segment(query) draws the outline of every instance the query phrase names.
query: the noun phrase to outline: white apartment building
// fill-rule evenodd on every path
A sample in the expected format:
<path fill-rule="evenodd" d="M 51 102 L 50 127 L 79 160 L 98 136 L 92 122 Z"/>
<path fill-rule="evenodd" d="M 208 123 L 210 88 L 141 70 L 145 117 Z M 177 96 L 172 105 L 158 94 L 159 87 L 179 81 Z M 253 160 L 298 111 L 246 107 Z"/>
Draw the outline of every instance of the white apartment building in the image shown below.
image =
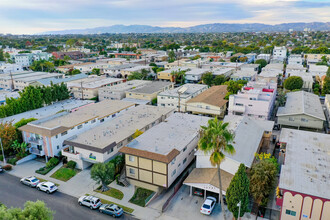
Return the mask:
<path fill-rule="evenodd" d="M 174 89 L 168 90 L 165 91 L 158 94 L 157 98 L 157 102 L 158 106 L 171 107 L 175 108 L 178 111 L 182 112 L 186 112 L 186 102 L 191 99 L 208 89 L 208 85 L 196 84 L 184 84 L 184 85 Z"/>
<path fill-rule="evenodd" d="M 22 133 L 24 141 L 29 144 L 29 152 L 41 156 L 50 156 L 48 157 L 58 156 L 58 154 L 63 148 L 63 141 L 75 135 L 77 135 L 94 127 L 99 125 L 104 122 L 110 120 L 126 110 L 135 106 L 135 103 L 113 100 L 107 100 L 94 104 L 90 104 L 82 107 L 73 112 L 64 112 L 60 113 L 28 123 L 28 124 L 19 128 Z"/>
<path fill-rule="evenodd" d="M 287 48 L 285 46 L 279 47 L 275 46 L 273 50 L 273 59 L 275 60 L 284 61 L 286 59 L 287 55 Z"/>
<path fill-rule="evenodd" d="M 257 55 L 257 56 L 256 60 L 263 59 L 267 61 L 268 63 L 270 60 L 271 54 L 261 54 Z"/>
<path fill-rule="evenodd" d="M 99 101 L 106 100 L 104 99 L 113 100 L 120 100 L 124 98 L 126 98 L 126 92 L 127 92 L 133 89 L 140 88 L 141 88 L 152 82 L 153 81 L 141 80 L 133 80 L 129 81 L 124 82 L 126 83 L 121 83 L 113 86 L 107 87 L 101 87 L 98 92 L 99 97 Z"/>
<path fill-rule="evenodd" d="M 303 64 L 303 59 L 301 55 L 297 55 L 291 54 L 288 58 L 288 64 L 292 64 L 301 65 Z"/>
<path fill-rule="evenodd" d="M 206 69 L 201 69 L 193 68 L 189 70 L 185 73 L 185 82 L 188 83 L 197 83 L 201 81 L 203 74 L 207 73 L 210 70 Z"/>
<path fill-rule="evenodd" d="M 229 98 L 228 115 L 245 115 L 257 119 L 266 120 L 270 119 L 274 106 L 276 97 L 277 87 L 277 83 L 272 83 L 255 81 L 251 81 L 238 92 L 238 94 L 231 95 Z"/>
<path fill-rule="evenodd" d="M 147 105 L 140 105 L 126 111 L 112 120 L 107 121 L 96 127 L 94 127 L 78 135 L 72 137 L 64 141 L 65 147 L 62 151 L 62 155 L 67 156 L 68 160 L 72 160 L 76 162 L 78 168 L 83 169 L 95 163 L 99 162 L 103 163 L 109 160 L 115 156 L 121 148 L 129 143 L 133 140 L 133 136 L 137 130 L 143 132 L 144 132 L 165 120 L 168 116 L 172 114 L 173 110 L 172 108 L 166 108 Z"/>
<path fill-rule="evenodd" d="M 12 73 L 17 72 L 22 72 L 23 70 L 22 66 L 21 65 L 13 64 L 5 63 L 7 64 L 1 65 L 0 63 L 0 74 Z"/>

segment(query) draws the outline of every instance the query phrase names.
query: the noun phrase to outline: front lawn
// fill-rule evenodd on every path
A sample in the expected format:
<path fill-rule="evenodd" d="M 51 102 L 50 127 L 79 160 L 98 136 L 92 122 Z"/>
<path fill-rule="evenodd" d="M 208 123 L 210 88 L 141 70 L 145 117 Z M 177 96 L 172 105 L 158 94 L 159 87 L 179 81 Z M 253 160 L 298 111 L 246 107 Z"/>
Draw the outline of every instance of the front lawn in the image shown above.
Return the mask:
<path fill-rule="evenodd" d="M 124 211 L 124 212 L 128 213 L 132 213 L 134 210 L 134 209 L 121 205 L 117 203 L 115 203 L 111 201 L 100 198 L 98 199 L 100 199 L 102 204 L 113 204 L 117 205 L 123 209 Z M 88 196 L 91 194 L 86 194 L 84 195 Z"/>
<path fill-rule="evenodd" d="M 69 180 L 77 174 L 77 171 L 73 169 L 62 167 L 55 172 L 55 173 L 50 176 L 51 177 L 62 181 L 66 181 L 65 182 Z"/>
<path fill-rule="evenodd" d="M 130 202 L 137 205 L 144 207 L 145 207 L 147 201 L 146 201 L 154 192 L 150 190 L 142 188 L 137 188 L 133 196 L 129 201 Z"/>
<path fill-rule="evenodd" d="M 113 188 L 111 188 L 107 191 L 103 192 L 100 190 L 100 186 L 97 190 L 94 191 L 111 197 L 121 200 L 124 196 L 123 192 L 120 191 L 120 190 Z"/>

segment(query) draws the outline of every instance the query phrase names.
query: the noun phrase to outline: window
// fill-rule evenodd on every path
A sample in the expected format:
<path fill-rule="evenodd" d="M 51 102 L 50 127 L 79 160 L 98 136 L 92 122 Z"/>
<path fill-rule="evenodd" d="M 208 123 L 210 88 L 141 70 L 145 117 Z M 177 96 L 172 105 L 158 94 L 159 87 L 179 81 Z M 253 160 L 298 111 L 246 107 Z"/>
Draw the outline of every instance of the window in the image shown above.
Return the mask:
<path fill-rule="evenodd" d="M 84 123 L 87 124 L 88 124 L 88 120 L 87 122 Z"/>
<path fill-rule="evenodd" d="M 58 136 L 58 135 L 55 136 L 57 140 Z"/>
<path fill-rule="evenodd" d="M 123 143 L 121 142 L 117 145 L 117 149 L 118 148 L 122 147 Z"/>
<path fill-rule="evenodd" d="M 210 106 L 206 106 L 206 109 L 210 109 Z"/>
<path fill-rule="evenodd" d="M 156 122 L 154 122 L 153 121 L 152 126 L 155 126 Z"/>
<path fill-rule="evenodd" d="M 134 156 L 129 156 L 129 160 L 130 162 L 134 162 L 135 159 Z"/>
<path fill-rule="evenodd" d="M 80 129 L 84 126 L 82 125 L 78 125 L 77 128 Z"/>
<path fill-rule="evenodd" d="M 289 121 L 294 121 L 294 118 L 293 117 L 289 117 Z"/>
<path fill-rule="evenodd" d="M 187 149 L 187 147 L 184 147 L 183 151 L 184 153 Z"/>
<path fill-rule="evenodd" d="M 304 118 L 301 118 L 301 121 L 304 122 L 308 122 L 308 120 Z"/>
<path fill-rule="evenodd" d="M 179 168 L 181 165 L 181 163 L 179 163 L 178 166 Z"/>
<path fill-rule="evenodd" d="M 187 159 L 186 157 L 183 161 L 183 164 L 185 164 L 187 160 Z"/>
<path fill-rule="evenodd" d="M 171 162 L 172 165 L 175 164 L 176 158 L 174 158 Z"/>
<path fill-rule="evenodd" d="M 176 169 L 172 172 L 171 177 L 173 177 L 176 173 Z"/>
<path fill-rule="evenodd" d="M 237 106 L 243 106 L 243 104 L 239 103 L 234 104 Z"/>
<path fill-rule="evenodd" d="M 96 119 L 94 119 L 90 122 L 93 123 L 97 122 L 96 121 Z"/>
<path fill-rule="evenodd" d="M 114 114 L 113 113 L 112 118 L 116 116 L 116 114 Z"/>
<path fill-rule="evenodd" d="M 133 138 L 132 136 L 129 137 L 128 137 L 127 141 L 128 140 L 129 143 Z"/>
<path fill-rule="evenodd" d="M 254 105 L 250 104 L 248 106 L 252 107 Z"/>
<path fill-rule="evenodd" d="M 59 145 L 57 145 L 57 149 L 59 149 Z"/>
<path fill-rule="evenodd" d="M 67 134 L 67 131 L 66 131 L 62 133 L 61 132 L 61 136 L 63 136 Z"/>
<path fill-rule="evenodd" d="M 129 168 L 129 173 L 133 175 L 135 175 L 135 169 L 131 168 Z"/>
<path fill-rule="evenodd" d="M 287 208 L 286 213 L 287 215 L 296 216 L 296 212 L 294 211 L 288 210 Z"/>
<path fill-rule="evenodd" d="M 263 118 L 263 116 L 261 115 L 259 115 L 258 118 Z"/>
<path fill-rule="evenodd" d="M 113 148 L 111 148 L 107 153 L 109 154 L 113 152 Z"/>
<path fill-rule="evenodd" d="M 104 118 L 100 120 L 100 122 L 104 122 Z"/>

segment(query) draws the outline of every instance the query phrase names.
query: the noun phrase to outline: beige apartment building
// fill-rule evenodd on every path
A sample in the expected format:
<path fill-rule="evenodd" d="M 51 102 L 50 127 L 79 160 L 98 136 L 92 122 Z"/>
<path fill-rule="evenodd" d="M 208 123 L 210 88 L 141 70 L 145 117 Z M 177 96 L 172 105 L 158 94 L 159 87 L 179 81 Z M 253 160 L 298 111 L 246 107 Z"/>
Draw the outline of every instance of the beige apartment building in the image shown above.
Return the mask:
<path fill-rule="evenodd" d="M 137 88 L 126 92 L 126 98 L 143 100 L 150 101 L 157 97 L 157 95 L 161 92 L 174 88 L 174 84 L 170 82 L 154 81 L 151 82 L 153 83 L 150 83 L 141 88 Z"/>
<path fill-rule="evenodd" d="M 153 81 L 143 80 L 132 80 L 130 81 L 126 81 L 125 83 L 121 83 L 113 86 L 107 87 L 103 87 L 99 89 L 99 101 L 106 100 L 104 99 L 111 100 L 120 100 L 124 98 L 126 98 L 126 92 L 127 92 L 133 89 L 140 88 L 141 88 L 152 82 Z"/>
<path fill-rule="evenodd" d="M 172 76 L 172 72 L 179 71 L 185 71 L 190 70 L 186 67 L 173 67 L 175 68 L 168 69 L 157 73 L 157 79 L 160 80 L 168 81 L 173 82 L 175 81 L 175 78 L 173 74 Z"/>
<path fill-rule="evenodd" d="M 127 80 L 123 79 L 113 78 L 109 78 L 101 76 L 102 77 L 96 76 L 92 76 L 94 77 L 90 77 L 73 81 L 67 83 L 67 86 L 71 93 L 71 94 L 74 98 L 81 99 L 89 99 L 97 97 L 99 89 L 103 87 L 109 87 L 117 85 L 125 82 Z"/>
<path fill-rule="evenodd" d="M 206 125 L 210 118 L 180 113 L 174 113 L 163 122 L 144 133 L 118 151 L 125 154 L 125 161 L 126 177 L 130 183 L 136 186 L 146 188 L 158 192 L 170 187 L 172 184 L 180 175 L 191 162 L 194 158 L 194 154 L 199 138 L 199 130 L 201 125 Z"/>
<path fill-rule="evenodd" d="M 130 75 L 135 72 L 139 72 L 140 73 L 144 70 L 149 71 L 147 72 L 152 72 L 152 70 L 150 66 L 137 66 L 135 67 L 123 69 L 121 70 L 121 74 L 123 78 L 127 78 Z"/>
<path fill-rule="evenodd" d="M 225 85 L 221 85 L 217 86 L 213 86 L 195 97 L 186 102 L 186 110 L 187 112 L 191 112 L 193 114 L 200 114 L 213 116 L 217 116 L 221 118 L 223 118 L 226 110 L 226 103 L 229 101 L 224 99 L 227 93 L 227 86 Z"/>
<path fill-rule="evenodd" d="M 142 132 L 145 132 L 163 121 L 173 113 L 174 109 L 147 105 L 140 105 L 124 112 L 113 119 L 105 122 L 84 132 L 65 140 L 64 143 L 65 147 L 62 151 L 62 155 L 67 157 L 68 159 L 76 162 L 79 169 L 84 169 L 97 162 L 106 162 L 114 157 L 122 147 L 126 145 L 132 141 L 134 133 L 138 130 Z"/>

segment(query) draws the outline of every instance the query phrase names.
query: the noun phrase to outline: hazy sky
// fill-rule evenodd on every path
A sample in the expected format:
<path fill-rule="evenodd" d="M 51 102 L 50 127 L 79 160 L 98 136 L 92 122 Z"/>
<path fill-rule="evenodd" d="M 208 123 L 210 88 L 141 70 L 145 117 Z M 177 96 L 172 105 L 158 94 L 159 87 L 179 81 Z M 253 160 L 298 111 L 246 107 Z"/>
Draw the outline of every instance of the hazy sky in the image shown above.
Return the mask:
<path fill-rule="evenodd" d="M 259 23 L 274 24 L 292 22 L 312 22 L 316 21 L 325 22 L 330 22 L 330 0 L 217 0 L 0 0 L 0 33 L 30 34 L 53 30 L 76 29 L 123 24 L 127 25 L 134 24 L 140 24 L 158 26 L 167 26 L 186 27 L 200 24 L 215 23 Z"/>

